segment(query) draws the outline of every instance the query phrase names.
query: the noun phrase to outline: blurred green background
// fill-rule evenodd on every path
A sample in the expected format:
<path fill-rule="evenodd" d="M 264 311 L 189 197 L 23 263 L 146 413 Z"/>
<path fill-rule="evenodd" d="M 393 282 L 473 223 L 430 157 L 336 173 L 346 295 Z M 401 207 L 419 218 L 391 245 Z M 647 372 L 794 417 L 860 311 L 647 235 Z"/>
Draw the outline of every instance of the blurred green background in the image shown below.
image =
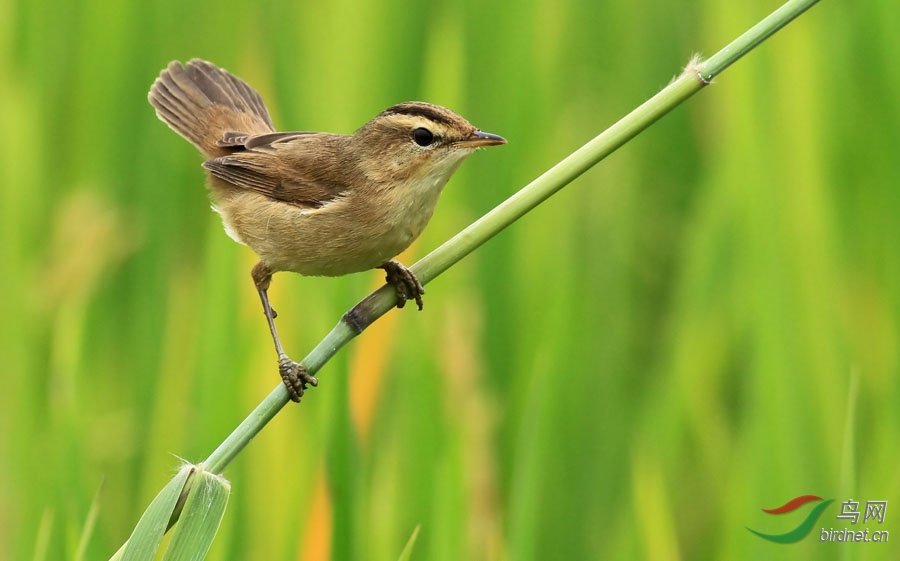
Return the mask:
<path fill-rule="evenodd" d="M 320 387 L 279 415 L 225 471 L 234 491 L 210 559 L 395 560 L 416 525 L 422 525 L 413 560 L 671 559 L 896 559 L 895 544 L 819 544 L 819 529 L 851 527 L 835 517 L 846 499 L 889 501 L 885 522 L 857 528 L 897 530 L 900 425 L 897 345 L 900 316 L 900 34 L 900 3 L 879 0 L 869 3 L 823 2 L 727 71 L 711 86 L 430 285 L 424 312 L 396 309 L 356 340 L 320 373 Z M 184 458 L 200 462 L 277 383 L 275 356 L 249 275 L 255 256 L 226 237 L 206 198 L 198 153 L 157 120 L 145 97 L 151 81 L 171 59 L 206 58 L 244 78 L 262 92 L 280 129 L 351 132 L 390 104 L 417 98 L 449 106 L 483 129 L 507 136 L 509 145 L 476 153 L 450 182 L 429 228 L 402 260 L 411 264 L 665 85 L 694 52 L 710 55 L 775 8 L 779 2 L 666 1 L 260 2 L 0 0 L 0 261 L 0 559 L 73 559 L 87 532 L 85 559 L 107 559 L 126 539 L 143 509 Z M 301 358 L 383 276 L 376 271 L 334 280 L 277 274 L 271 294 L 288 352 Z M 810 509 L 775 517 L 761 513 L 803 493 L 835 499 L 806 539 L 790 547 L 765 542 L 744 528 L 779 534 L 795 527 Z"/>

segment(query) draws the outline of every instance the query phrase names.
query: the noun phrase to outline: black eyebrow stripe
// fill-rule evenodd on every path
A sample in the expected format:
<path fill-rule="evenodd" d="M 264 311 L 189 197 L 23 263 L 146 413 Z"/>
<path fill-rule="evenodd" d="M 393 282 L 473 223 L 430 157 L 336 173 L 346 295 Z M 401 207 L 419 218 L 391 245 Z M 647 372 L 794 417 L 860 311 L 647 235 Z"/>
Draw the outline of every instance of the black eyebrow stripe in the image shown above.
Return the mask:
<path fill-rule="evenodd" d="M 450 126 L 455 125 L 455 120 L 444 113 L 436 110 L 431 107 L 415 104 L 409 104 L 405 103 L 396 105 L 389 108 L 382 112 L 382 116 L 393 115 L 398 115 L 419 116 L 440 123 Z"/>

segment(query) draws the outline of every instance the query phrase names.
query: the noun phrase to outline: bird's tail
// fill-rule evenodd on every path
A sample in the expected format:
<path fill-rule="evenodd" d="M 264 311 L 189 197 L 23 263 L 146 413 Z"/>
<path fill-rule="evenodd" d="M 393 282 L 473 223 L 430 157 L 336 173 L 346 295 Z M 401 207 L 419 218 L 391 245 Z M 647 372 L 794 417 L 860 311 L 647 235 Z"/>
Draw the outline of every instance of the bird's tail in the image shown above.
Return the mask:
<path fill-rule="evenodd" d="M 244 81 L 206 61 L 193 59 L 183 66 L 179 61 L 173 61 L 160 74 L 150 89 L 148 100 L 155 109 L 158 117 L 174 130 L 197 147 L 207 158 L 214 158 L 227 154 L 229 150 L 220 143 L 226 133 L 263 134 L 275 131 L 270 116 L 260 95 Z"/>

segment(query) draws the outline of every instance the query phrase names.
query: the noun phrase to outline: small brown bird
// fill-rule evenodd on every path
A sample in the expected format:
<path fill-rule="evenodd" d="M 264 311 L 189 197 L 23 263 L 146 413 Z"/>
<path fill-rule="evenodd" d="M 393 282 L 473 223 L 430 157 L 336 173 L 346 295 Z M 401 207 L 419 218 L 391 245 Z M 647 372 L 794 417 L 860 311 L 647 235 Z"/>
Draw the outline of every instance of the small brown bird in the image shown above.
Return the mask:
<path fill-rule="evenodd" d="M 351 135 L 308 132 L 277 132 L 261 96 L 244 81 L 206 61 L 194 59 L 183 65 L 175 60 L 162 71 L 147 95 L 159 118 L 202 151 L 215 210 L 220 214 L 227 234 L 236 241 L 249 246 L 261 260 L 250 271 L 260 297 L 278 355 L 280 372 L 291 399 L 299 401 L 307 385 L 316 386 L 318 381 L 285 354 L 274 324 L 275 313 L 268 301 L 267 290 L 274 272 L 288 271 L 315 276 L 336 276 L 377 268 L 385 269 L 387 282 L 395 287 L 401 309 L 407 300 L 415 300 L 421 311 L 424 288 L 411 271 L 393 259 L 418 237 L 431 217 L 443 187 L 462 162 L 479 147 L 505 144 L 503 137 L 480 131 L 461 116 L 443 107 L 421 102 L 406 102 L 388 108 Z"/>

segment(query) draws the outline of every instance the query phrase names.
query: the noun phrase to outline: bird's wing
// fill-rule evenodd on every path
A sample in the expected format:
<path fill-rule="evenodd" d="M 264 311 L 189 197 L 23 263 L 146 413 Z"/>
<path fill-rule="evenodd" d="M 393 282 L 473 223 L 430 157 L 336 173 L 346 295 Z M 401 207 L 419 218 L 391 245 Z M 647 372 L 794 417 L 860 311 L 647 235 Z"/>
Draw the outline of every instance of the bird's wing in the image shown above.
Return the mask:
<path fill-rule="evenodd" d="M 345 176 L 336 169 L 339 163 L 331 149 L 337 136 L 320 133 L 296 132 L 271 133 L 254 135 L 238 132 L 226 132 L 217 144 L 221 147 L 233 149 L 233 153 L 204 162 L 203 167 L 216 177 L 238 187 L 254 190 L 273 199 L 305 207 L 319 208 L 339 197 L 348 187 L 339 179 Z"/>

